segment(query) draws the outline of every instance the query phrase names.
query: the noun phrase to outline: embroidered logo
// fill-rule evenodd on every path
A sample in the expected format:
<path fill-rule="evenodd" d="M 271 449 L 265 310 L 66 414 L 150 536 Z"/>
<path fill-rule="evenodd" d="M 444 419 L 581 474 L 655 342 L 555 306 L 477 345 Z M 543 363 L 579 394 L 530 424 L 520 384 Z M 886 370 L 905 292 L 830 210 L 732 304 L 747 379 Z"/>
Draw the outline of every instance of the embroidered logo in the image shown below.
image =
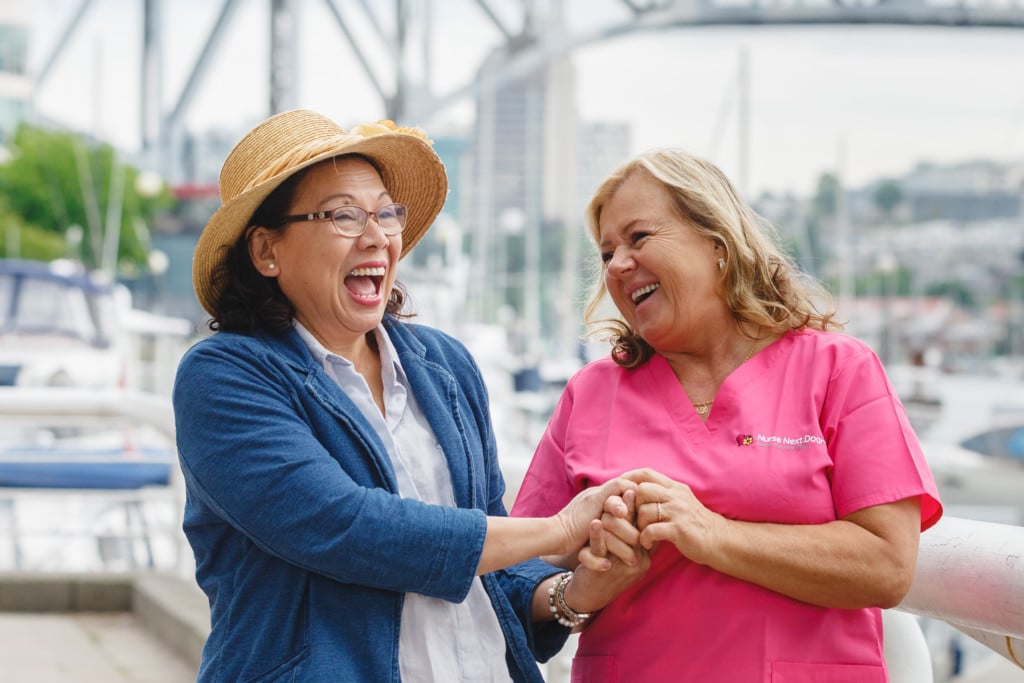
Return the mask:
<path fill-rule="evenodd" d="M 803 450 L 815 446 L 825 446 L 825 440 L 821 437 L 816 435 L 808 434 L 800 436 L 784 436 L 756 434 L 756 437 L 752 437 L 751 443 L 757 447 L 764 447 L 788 450 Z"/>
<path fill-rule="evenodd" d="M 754 438 L 752 435 L 746 434 L 741 434 L 736 436 L 736 442 L 737 446 L 748 446 L 753 444 Z"/>

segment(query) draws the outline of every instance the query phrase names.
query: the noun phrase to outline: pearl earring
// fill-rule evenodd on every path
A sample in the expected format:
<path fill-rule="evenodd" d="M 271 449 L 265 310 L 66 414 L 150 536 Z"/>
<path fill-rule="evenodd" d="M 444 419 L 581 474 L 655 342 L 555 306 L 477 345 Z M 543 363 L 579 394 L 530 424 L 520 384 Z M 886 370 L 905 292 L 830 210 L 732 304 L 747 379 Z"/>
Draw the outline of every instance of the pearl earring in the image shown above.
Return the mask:
<path fill-rule="evenodd" d="M 268 263 L 268 269 L 272 270 L 276 268 L 276 266 L 274 263 L 270 263 L 269 265 Z"/>
<path fill-rule="evenodd" d="M 718 263 L 720 270 L 724 270 L 725 265 L 726 263 L 724 259 L 720 257 L 718 260 Z"/>

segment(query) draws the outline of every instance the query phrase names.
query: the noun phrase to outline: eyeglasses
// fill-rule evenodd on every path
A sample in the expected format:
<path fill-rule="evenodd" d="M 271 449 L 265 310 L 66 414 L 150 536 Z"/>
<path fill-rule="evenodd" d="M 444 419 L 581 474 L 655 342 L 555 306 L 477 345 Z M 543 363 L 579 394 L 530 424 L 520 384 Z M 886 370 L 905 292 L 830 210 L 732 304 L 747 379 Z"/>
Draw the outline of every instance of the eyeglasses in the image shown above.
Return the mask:
<path fill-rule="evenodd" d="M 316 221 L 330 219 L 337 233 L 347 237 L 359 237 L 364 233 L 369 217 L 373 216 L 375 221 L 386 235 L 392 236 L 401 233 L 406 223 L 408 210 L 405 205 L 394 203 L 383 207 L 374 212 L 369 212 L 357 206 L 349 205 L 342 206 L 329 211 L 323 211 L 312 213 L 285 216 L 280 219 L 280 224 L 303 221 Z"/>

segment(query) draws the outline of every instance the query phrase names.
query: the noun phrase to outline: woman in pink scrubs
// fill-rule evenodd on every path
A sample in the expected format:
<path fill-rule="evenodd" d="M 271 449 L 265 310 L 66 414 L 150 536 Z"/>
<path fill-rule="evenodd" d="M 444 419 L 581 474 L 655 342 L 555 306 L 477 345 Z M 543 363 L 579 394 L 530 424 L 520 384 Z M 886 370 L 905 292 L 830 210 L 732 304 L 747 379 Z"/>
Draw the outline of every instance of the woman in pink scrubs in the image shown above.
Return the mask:
<path fill-rule="evenodd" d="M 584 621 L 571 677 L 574 682 L 886 682 L 880 609 L 897 605 L 908 591 L 914 573 L 920 532 L 935 524 L 942 511 L 935 484 L 912 428 L 876 354 L 862 342 L 839 332 L 821 287 L 797 270 L 719 169 L 678 149 L 644 153 L 606 179 L 587 208 L 588 226 L 604 265 L 587 310 L 587 324 L 612 342 L 610 357 L 589 364 L 568 383 L 523 482 L 512 515 L 552 515 L 581 490 L 624 473 L 640 483 L 629 520 L 606 514 L 561 594 L 570 614 L 601 610 Z M 593 601 L 603 581 L 610 596 L 629 586 L 606 606 Z M 614 320 L 598 308 L 607 294 L 621 314 Z"/>

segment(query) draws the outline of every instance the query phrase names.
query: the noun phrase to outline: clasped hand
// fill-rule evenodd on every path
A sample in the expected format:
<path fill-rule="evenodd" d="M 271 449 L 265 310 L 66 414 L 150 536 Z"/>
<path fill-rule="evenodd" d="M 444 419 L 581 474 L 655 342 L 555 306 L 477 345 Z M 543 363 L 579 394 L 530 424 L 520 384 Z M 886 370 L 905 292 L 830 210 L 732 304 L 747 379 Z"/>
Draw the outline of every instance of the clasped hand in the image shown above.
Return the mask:
<path fill-rule="evenodd" d="M 639 547 L 651 550 L 661 541 L 670 541 L 681 554 L 694 562 L 708 564 L 715 550 L 715 543 L 725 531 L 726 519 L 708 508 L 699 500 L 688 485 L 676 481 L 650 468 L 631 471 L 624 474 L 619 478 L 637 483 L 635 506 L 636 513 L 634 529 Z M 611 521 L 614 515 L 609 512 L 622 508 L 620 502 L 609 499 L 606 503 L 606 515 L 601 519 Z M 611 527 L 617 532 L 623 528 L 619 517 L 618 523 Z"/>
<path fill-rule="evenodd" d="M 641 579 L 649 569 L 651 555 L 661 541 L 671 542 L 681 554 L 696 562 L 707 563 L 714 548 L 714 541 L 725 519 L 704 506 L 695 496 L 689 486 L 675 481 L 652 469 L 641 469 L 625 473 L 618 479 L 636 482 L 636 489 L 629 488 L 607 497 L 601 517 L 590 522 L 588 543 L 579 552 L 575 578 L 570 586 L 573 595 L 566 594 L 576 609 L 595 611 L 602 608 L 621 592 Z"/>

